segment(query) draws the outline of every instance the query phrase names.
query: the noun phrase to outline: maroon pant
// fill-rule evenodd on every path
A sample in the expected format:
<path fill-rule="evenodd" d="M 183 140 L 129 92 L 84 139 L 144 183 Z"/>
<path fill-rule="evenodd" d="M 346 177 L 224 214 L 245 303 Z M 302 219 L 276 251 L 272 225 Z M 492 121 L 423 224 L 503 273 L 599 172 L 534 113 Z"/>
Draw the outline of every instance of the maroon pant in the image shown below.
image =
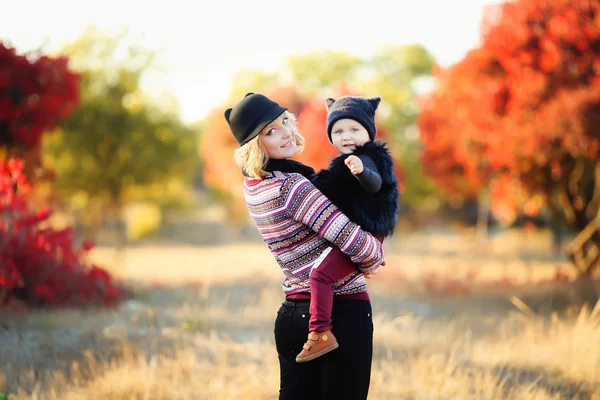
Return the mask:
<path fill-rule="evenodd" d="M 314 332 L 322 332 L 332 329 L 331 316 L 334 294 L 333 287 L 336 282 L 344 278 L 357 271 L 356 265 L 343 253 L 337 247 L 333 246 L 322 262 L 312 269 L 309 276 L 310 292 L 311 292 L 309 314 L 310 312 L 309 327 L 309 331 Z M 384 242 L 382 237 L 376 237 L 380 242 Z"/>

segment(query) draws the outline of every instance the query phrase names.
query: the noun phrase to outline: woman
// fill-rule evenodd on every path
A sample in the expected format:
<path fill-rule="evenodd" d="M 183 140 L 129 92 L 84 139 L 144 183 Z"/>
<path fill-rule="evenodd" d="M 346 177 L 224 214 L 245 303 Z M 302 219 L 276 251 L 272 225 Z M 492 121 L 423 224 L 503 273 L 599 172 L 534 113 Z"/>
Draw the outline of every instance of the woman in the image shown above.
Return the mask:
<path fill-rule="evenodd" d="M 310 288 L 309 273 L 332 243 L 348 256 L 339 262 L 351 262 L 367 273 L 375 272 L 383 262 L 383 250 L 379 241 L 352 222 L 306 179 L 315 172 L 311 168 L 289 159 L 302 149 L 304 140 L 297 130 L 293 116 L 284 108 L 262 95 L 249 93 L 237 105 L 225 111 L 225 117 L 240 147 L 233 155 L 245 174 L 244 191 L 248 211 L 284 274 L 283 289 L 286 299 L 279 309 L 275 324 L 275 338 L 280 366 L 280 399 L 367 399 L 370 378 L 373 334 L 372 312 L 364 275 L 358 270 L 338 282 L 334 287 L 335 296 L 332 313 L 332 323 L 340 348 L 308 363 L 296 363 L 295 358 L 303 348 L 308 332 Z M 328 340 L 327 334 L 309 337 L 317 345 Z"/>

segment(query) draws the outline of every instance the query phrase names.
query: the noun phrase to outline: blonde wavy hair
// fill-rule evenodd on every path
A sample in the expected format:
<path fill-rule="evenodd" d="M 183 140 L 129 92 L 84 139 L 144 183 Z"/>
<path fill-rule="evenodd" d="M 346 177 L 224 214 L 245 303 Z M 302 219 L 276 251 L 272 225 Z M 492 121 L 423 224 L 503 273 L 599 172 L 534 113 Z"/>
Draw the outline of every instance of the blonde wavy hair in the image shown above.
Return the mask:
<path fill-rule="evenodd" d="M 269 174 L 264 169 L 269 160 L 268 154 L 258 138 L 269 129 L 271 124 L 269 124 L 254 138 L 249 142 L 234 151 L 234 158 L 237 165 L 243 168 L 248 176 L 255 179 L 263 178 Z M 297 129 L 297 120 L 294 114 L 286 111 L 275 120 L 280 120 L 287 117 L 294 135 L 297 148 L 299 153 L 303 151 L 305 142 L 304 138 Z"/>

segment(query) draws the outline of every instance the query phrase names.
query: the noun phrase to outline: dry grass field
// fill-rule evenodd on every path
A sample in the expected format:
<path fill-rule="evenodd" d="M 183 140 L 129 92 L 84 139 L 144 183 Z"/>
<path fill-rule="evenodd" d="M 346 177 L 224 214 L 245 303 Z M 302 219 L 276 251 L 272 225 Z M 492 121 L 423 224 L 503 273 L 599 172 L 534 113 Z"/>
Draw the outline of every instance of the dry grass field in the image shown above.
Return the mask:
<path fill-rule="evenodd" d="M 121 265 L 112 272 L 132 288 L 133 298 L 111 310 L 71 310 L 0 313 L 0 393 L 6 393 L 9 399 L 141 399 L 277 399 L 278 367 L 272 332 L 276 311 L 282 299 L 279 270 L 266 247 L 258 241 L 207 247 L 155 243 L 128 248 Z M 585 290 L 576 288 L 565 261 L 548 256 L 548 236 L 525 237 L 523 232 L 482 242 L 444 234 L 417 235 L 386 244 L 387 266 L 368 282 L 375 312 L 375 354 L 369 399 L 600 399 L 600 303 L 595 303 L 598 285 L 588 284 Z M 111 265 L 114 255 L 111 248 L 98 248 L 92 256 L 105 265 Z M 558 270 L 563 281 L 554 282 Z"/>

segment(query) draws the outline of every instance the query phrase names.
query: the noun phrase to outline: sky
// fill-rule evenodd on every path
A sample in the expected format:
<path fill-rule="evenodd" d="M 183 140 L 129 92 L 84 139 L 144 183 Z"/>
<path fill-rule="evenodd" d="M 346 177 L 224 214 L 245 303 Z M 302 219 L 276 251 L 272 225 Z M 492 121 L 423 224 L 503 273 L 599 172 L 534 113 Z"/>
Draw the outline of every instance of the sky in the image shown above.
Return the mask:
<path fill-rule="evenodd" d="M 359 57 L 369 58 L 379 46 L 421 43 L 435 56 L 441 66 L 445 66 L 457 61 L 479 41 L 479 30 L 484 6 L 495 3 L 499 0 L 300 0 L 293 2 L 269 0 L 229 0 L 215 1 L 195 0 L 144 1 L 134 0 L 106 0 L 102 1 L 76 0 L 0 0 L 0 39 L 7 41 L 21 52 L 42 48 L 49 52 L 58 50 L 64 43 L 75 40 L 91 23 L 101 30 L 116 33 L 125 28 L 147 48 L 158 52 L 158 62 L 162 72 L 146 84 L 148 91 L 169 90 L 178 99 L 182 120 L 192 122 L 203 118 L 209 110 L 223 102 L 230 92 L 230 81 L 236 72 L 245 69 L 277 70 L 287 56 L 319 49 L 342 50 Z"/>

